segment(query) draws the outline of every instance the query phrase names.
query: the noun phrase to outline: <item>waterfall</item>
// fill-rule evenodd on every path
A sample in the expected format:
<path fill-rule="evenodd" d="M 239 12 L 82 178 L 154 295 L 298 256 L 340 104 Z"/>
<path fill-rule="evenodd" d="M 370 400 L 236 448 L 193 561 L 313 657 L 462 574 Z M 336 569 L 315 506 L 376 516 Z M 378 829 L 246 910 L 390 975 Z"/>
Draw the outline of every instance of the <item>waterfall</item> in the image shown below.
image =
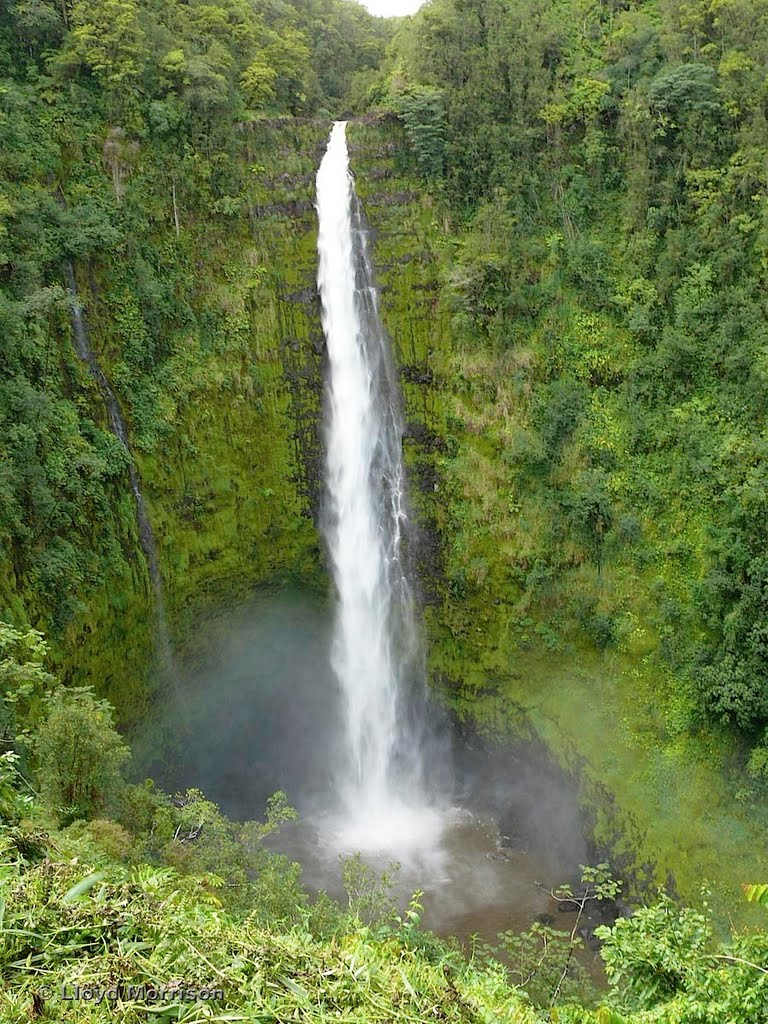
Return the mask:
<path fill-rule="evenodd" d="M 127 454 L 129 482 L 134 499 L 137 529 L 140 543 L 146 562 L 154 597 L 156 624 L 156 637 L 160 666 L 171 677 L 175 677 L 172 649 L 166 616 L 162 582 L 155 538 L 142 492 L 139 475 L 128 440 L 127 428 L 119 403 L 103 370 L 93 350 L 84 311 L 79 299 L 72 261 L 67 261 L 65 269 L 67 288 L 70 298 L 71 318 L 76 352 L 81 361 L 86 364 L 98 388 L 106 410 L 111 431 L 121 444 Z"/>
<path fill-rule="evenodd" d="M 328 359 L 326 402 L 326 506 L 323 526 L 338 598 L 331 661 L 341 691 L 344 715 L 343 757 L 336 789 L 357 848 L 393 845 L 404 829 L 410 831 L 417 817 L 426 826 L 421 790 L 418 742 L 408 725 L 407 692 L 423 681 L 413 598 L 407 577 L 405 549 L 407 519 L 402 445 L 403 425 L 396 379 L 387 338 L 382 325 L 362 212 L 349 168 L 345 122 L 337 122 L 317 176 L 319 286 Z"/>

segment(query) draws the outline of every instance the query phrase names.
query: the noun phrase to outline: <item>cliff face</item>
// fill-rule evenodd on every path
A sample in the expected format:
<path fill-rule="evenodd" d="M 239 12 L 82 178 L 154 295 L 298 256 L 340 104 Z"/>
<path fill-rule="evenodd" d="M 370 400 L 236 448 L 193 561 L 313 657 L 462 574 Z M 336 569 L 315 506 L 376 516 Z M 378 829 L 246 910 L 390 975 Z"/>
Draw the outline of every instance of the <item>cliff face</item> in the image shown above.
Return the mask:
<path fill-rule="evenodd" d="M 173 395 L 173 379 L 168 388 L 171 427 L 167 441 L 140 460 L 159 534 L 171 612 L 182 640 L 202 607 L 235 600 L 258 583 L 290 576 L 313 578 L 318 570 L 318 546 L 312 520 L 318 497 L 319 424 L 323 343 L 316 292 L 314 172 L 327 130 L 325 123 L 297 125 L 276 125 L 245 129 L 244 158 L 258 184 L 242 211 L 212 236 L 210 223 L 195 222 L 185 248 L 191 268 L 190 297 L 211 327 L 184 341 L 192 348 L 180 356 L 194 370 L 182 396 Z M 205 262 L 195 258 L 197 251 L 208 253 Z"/>
<path fill-rule="evenodd" d="M 733 905 L 737 884 L 756 870 L 754 851 L 761 848 L 752 804 L 733 801 L 738 768 L 724 736 L 688 729 L 683 721 L 684 683 L 662 654 L 671 640 L 658 627 L 659 578 L 668 572 L 668 557 L 623 535 L 601 543 L 607 526 L 596 512 L 580 533 L 530 477 L 539 442 L 532 419 L 539 385 L 534 371 L 553 343 L 567 350 L 566 359 L 598 362 L 602 371 L 593 374 L 589 422 L 614 458 L 617 496 L 623 494 L 625 433 L 606 379 L 621 362 L 623 337 L 574 304 L 562 305 L 532 329 L 527 318 L 506 321 L 513 342 L 505 349 L 469 341 L 459 322 L 467 312 L 456 304 L 463 238 L 406 167 L 404 142 L 396 124 L 381 122 L 351 127 L 352 163 L 375 237 L 375 262 L 382 286 L 384 319 L 397 353 L 409 425 L 406 445 L 421 539 L 418 564 L 425 593 L 430 679 L 458 716 L 491 733 L 536 735 L 578 779 L 597 847 L 609 851 L 614 865 L 641 889 L 671 880 L 687 899 L 696 899 L 702 877 L 712 881 L 719 906 Z M 636 533 L 654 538 L 657 529 L 638 499 L 629 508 Z M 582 461 L 575 444 L 563 458 L 562 480 L 582 478 Z M 489 266 L 499 231 L 489 227 Z"/>
<path fill-rule="evenodd" d="M 220 171 L 231 179 L 207 187 L 215 158 L 193 180 L 173 178 L 154 153 L 135 162 L 113 217 L 123 236 L 110 254 L 74 259 L 75 288 L 85 316 L 92 350 L 121 408 L 155 542 L 171 640 L 187 657 L 194 656 L 197 621 L 214 609 L 233 604 L 255 586 L 292 577 L 324 586 L 313 515 L 317 507 L 321 376 L 323 344 L 316 290 L 314 175 L 327 135 L 328 123 L 283 119 L 242 128 L 239 155 Z M 20 559 L 4 573 L 0 603 L 14 620 L 31 622 L 48 633 L 58 670 L 75 684 L 93 684 L 113 701 L 126 725 L 149 710 L 155 685 L 153 587 L 139 538 L 124 451 L 113 440 L 103 398 L 87 366 L 76 358 L 68 309 L 63 301 L 51 324 L 50 346 L 61 366 L 54 387 L 76 407 L 81 433 L 94 437 L 109 451 L 109 469 L 101 474 L 94 507 L 75 540 L 89 570 L 63 572 L 48 594 L 33 567 Z M 109 202 L 110 181 L 94 168 L 92 190 Z"/>
<path fill-rule="evenodd" d="M 722 746 L 670 727 L 657 706 L 674 700 L 675 677 L 660 673 L 653 613 L 653 572 L 634 572 L 630 560 L 591 562 L 576 536 L 554 529 L 550 510 L 526 484 L 524 408 L 536 386 L 530 370 L 544 341 L 534 332 L 503 352 L 458 341 L 454 292 L 458 239 L 439 204 L 412 174 L 398 123 L 372 120 L 349 125 L 352 166 L 370 226 L 384 320 L 394 344 L 407 420 L 405 445 L 417 531 L 414 560 L 424 599 L 431 681 L 459 716 L 490 732 L 537 734 L 567 768 L 579 774 L 598 844 L 610 847 L 618 865 L 652 885 L 671 869 L 683 894 L 695 897 L 701 877 L 721 880 L 724 893 L 756 871 L 752 850 L 761 849 L 748 803 L 734 804 Z M 134 163 L 116 216 L 124 239 L 109 255 L 74 257 L 77 290 L 88 320 L 93 348 L 122 407 L 156 543 L 170 632 L 183 661 L 197 657 L 201 620 L 236 604 L 254 588 L 290 579 L 327 587 L 316 523 L 320 492 L 323 341 L 316 287 L 314 180 L 330 124 L 283 119 L 242 129 L 238 153 L 222 169 L 215 159 L 178 179 L 154 157 Z M 0 604 L 14 622 L 30 621 L 50 634 L 59 668 L 73 683 L 92 683 L 114 702 L 125 725 L 150 711 L 154 692 L 152 587 L 139 539 L 125 458 L 108 440 L 104 407 L 94 382 L 75 355 L 68 308 L 63 303 L 51 318 L 52 385 L 78 413 L 83 433 L 104 447 L 104 466 L 79 534 L 87 568 L 42 587 L 40 572 L 17 557 L 0 579 Z M 628 628 L 605 650 L 578 624 L 575 607 L 594 625 L 618 607 Z M 98 166 L 93 192 L 111 187 Z M 559 577 L 545 556 L 558 544 Z"/>
<path fill-rule="evenodd" d="M 356 188 L 369 223 L 383 318 L 392 343 L 405 413 L 406 427 L 404 450 L 409 471 L 415 526 L 414 574 L 420 583 L 423 599 L 428 606 L 441 601 L 443 572 L 439 525 L 440 505 L 439 457 L 445 450 L 444 375 L 450 351 L 447 317 L 440 299 L 441 262 L 444 234 L 437 206 L 404 165 L 405 143 L 396 119 L 372 120 L 368 123 L 353 123 L 349 129 L 350 164 L 356 176 Z"/>

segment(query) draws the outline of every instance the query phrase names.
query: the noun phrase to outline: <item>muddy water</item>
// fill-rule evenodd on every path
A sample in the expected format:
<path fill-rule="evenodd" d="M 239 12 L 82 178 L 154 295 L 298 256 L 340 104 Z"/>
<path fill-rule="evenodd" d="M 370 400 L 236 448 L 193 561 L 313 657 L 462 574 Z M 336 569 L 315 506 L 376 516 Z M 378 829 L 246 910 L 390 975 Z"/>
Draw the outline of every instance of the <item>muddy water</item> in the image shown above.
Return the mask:
<path fill-rule="evenodd" d="M 545 890 L 545 883 L 558 875 L 558 866 L 518 850 L 506 848 L 494 818 L 479 816 L 466 809 L 455 808 L 444 813 L 442 833 L 436 836 L 434 846 L 401 857 L 394 873 L 392 857 L 367 850 L 363 859 L 378 875 L 387 871 L 393 878 L 392 896 L 401 912 L 415 891 L 422 892 L 423 925 L 443 936 L 455 936 L 469 948 L 474 936 L 493 944 L 500 932 L 525 930 L 542 914 L 553 916 L 557 913 L 556 905 Z M 322 823 L 305 822 L 283 828 L 271 846 L 303 864 L 305 883 L 312 891 L 324 890 L 344 904 L 347 900 L 341 877 L 341 858 L 352 855 L 353 850 L 340 850 L 327 841 Z M 566 915 L 560 925 L 566 927 Z"/>

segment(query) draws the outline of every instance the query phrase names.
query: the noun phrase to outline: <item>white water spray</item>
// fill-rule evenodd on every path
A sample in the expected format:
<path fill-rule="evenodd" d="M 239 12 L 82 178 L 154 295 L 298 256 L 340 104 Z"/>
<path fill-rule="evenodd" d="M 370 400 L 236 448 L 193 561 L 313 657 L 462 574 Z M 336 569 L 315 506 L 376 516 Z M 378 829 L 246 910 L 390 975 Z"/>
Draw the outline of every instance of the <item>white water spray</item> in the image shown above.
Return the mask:
<path fill-rule="evenodd" d="M 345 122 L 336 123 L 317 177 L 319 283 L 329 364 L 327 391 L 327 493 L 325 531 L 338 598 L 331 662 L 342 692 L 345 719 L 344 758 L 336 788 L 343 804 L 346 845 L 361 849 L 392 849 L 434 841 L 434 816 L 425 810 L 421 790 L 418 742 L 406 724 L 404 693 L 416 680 L 421 667 L 413 603 L 404 562 L 405 478 L 401 449 L 403 425 L 387 339 L 383 331 L 361 212 L 349 168 Z"/>

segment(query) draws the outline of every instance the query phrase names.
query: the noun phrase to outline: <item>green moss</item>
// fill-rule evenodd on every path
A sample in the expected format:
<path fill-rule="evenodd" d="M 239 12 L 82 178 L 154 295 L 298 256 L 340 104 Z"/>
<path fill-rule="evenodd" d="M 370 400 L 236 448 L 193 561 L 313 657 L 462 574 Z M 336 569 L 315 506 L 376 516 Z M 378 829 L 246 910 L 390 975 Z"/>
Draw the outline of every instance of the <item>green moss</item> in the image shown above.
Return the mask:
<path fill-rule="evenodd" d="M 123 408 L 156 544 L 171 638 L 179 653 L 204 612 L 236 604 L 256 586 L 284 579 L 317 580 L 321 570 L 313 513 L 319 486 L 316 473 L 321 390 L 319 309 L 314 292 L 316 228 L 313 201 L 316 150 L 327 134 L 328 124 L 284 119 L 252 126 L 244 134 L 240 159 L 234 167 L 247 217 L 212 212 L 203 181 L 179 191 L 181 222 L 178 238 L 168 209 L 132 227 L 133 235 L 112 259 L 77 269 L 78 290 L 86 311 L 93 347 Z M 29 615 L 52 635 L 58 671 L 77 684 L 93 683 L 114 702 L 124 725 L 135 722 L 149 711 L 154 687 L 160 684 L 155 661 L 155 597 L 137 534 L 133 499 L 125 472 L 114 480 L 108 518 L 93 527 L 115 551 L 104 579 L 88 581 L 77 609 L 62 633 L 50 622 L 45 604 L 31 588 L 12 586 L 4 605 L 16 622 Z M 159 152 L 130 182 L 142 210 L 148 210 L 150 195 L 161 208 L 171 195 Z M 107 427 L 101 398 L 86 370 L 74 359 L 68 325 L 64 320 L 59 341 L 67 372 L 74 375 L 96 422 Z"/>
<path fill-rule="evenodd" d="M 670 468 L 661 456 L 654 471 L 664 502 L 648 506 L 648 466 L 629 445 L 626 412 L 610 389 L 593 383 L 610 379 L 632 356 L 632 340 L 610 316 L 583 308 L 575 296 L 561 295 L 556 322 L 523 320 L 508 326 L 517 343 L 506 349 L 471 340 L 451 310 L 451 258 L 455 249 L 442 208 L 402 168 L 402 137 L 395 125 L 352 126 L 352 155 L 358 189 L 375 232 L 375 264 L 383 289 L 383 315 L 397 354 L 410 429 L 407 445 L 417 516 L 439 558 L 426 615 L 431 680 L 455 711 L 490 733 L 522 732 L 540 737 L 564 767 L 581 778 L 582 797 L 597 843 L 607 849 L 637 891 L 671 881 L 686 900 L 696 901 L 703 881 L 714 889 L 714 903 L 722 913 L 739 905 L 738 884 L 768 871 L 762 836 L 767 821 L 738 765 L 732 742 L 715 730 L 694 729 L 687 686 L 662 655 L 662 645 L 670 640 L 658 606 L 676 596 L 683 603 L 706 562 L 706 516 L 690 514 L 690 498 L 669 490 Z M 595 554 L 590 537 L 561 526 L 562 513 L 530 467 L 541 463 L 541 439 L 533 427 L 535 370 L 544 357 L 590 385 L 590 402 L 575 432 L 564 443 L 555 482 L 566 490 L 585 470 L 587 454 L 611 467 L 606 483 L 616 507 L 648 512 L 636 528 L 643 542 L 634 542 L 628 520 L 625 545 Z"/>

